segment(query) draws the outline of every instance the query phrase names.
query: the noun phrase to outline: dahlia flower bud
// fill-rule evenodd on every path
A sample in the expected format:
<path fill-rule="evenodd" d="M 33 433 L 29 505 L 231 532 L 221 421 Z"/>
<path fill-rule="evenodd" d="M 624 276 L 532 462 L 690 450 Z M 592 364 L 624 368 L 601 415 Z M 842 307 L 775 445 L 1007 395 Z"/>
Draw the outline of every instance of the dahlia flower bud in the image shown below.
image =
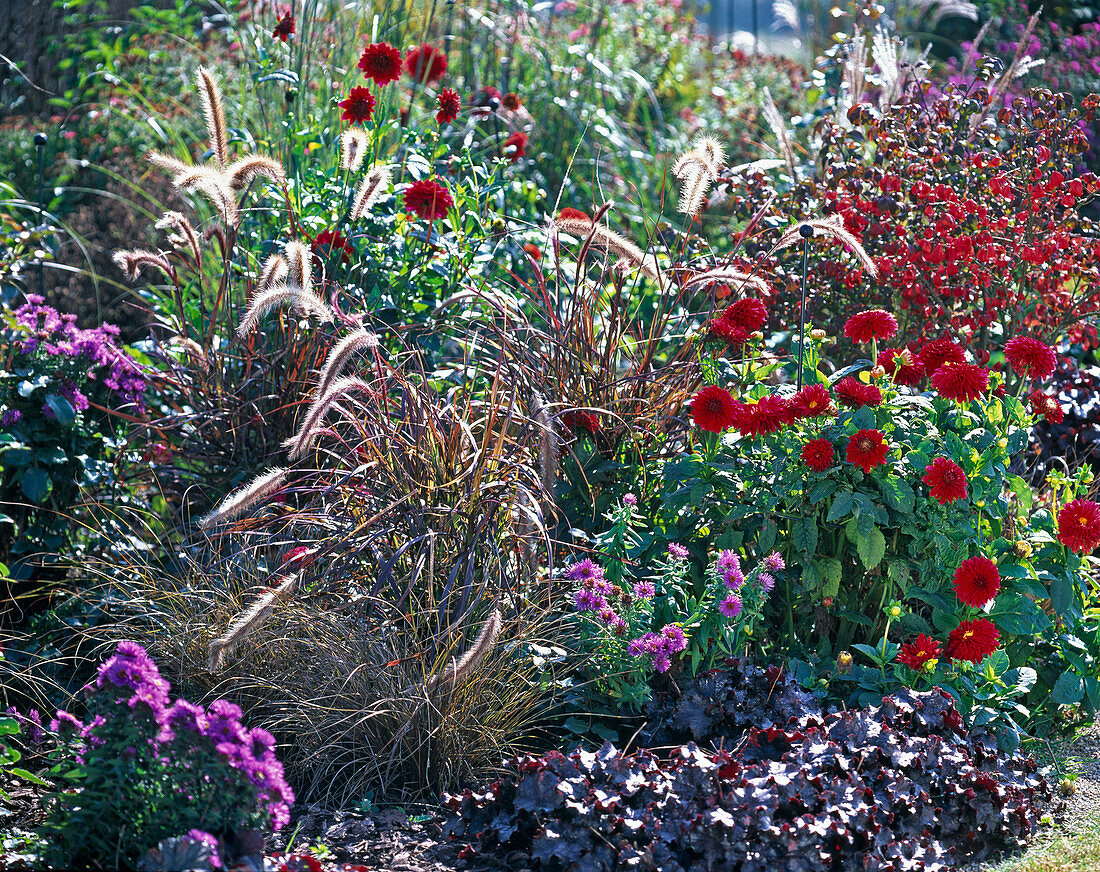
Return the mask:
<path fill-rule="evenodd" d="M 851 671 L 853 663 L 853 658 L 850 652 L 846 651 L 842 651 L 837 654 L 836 663 L 837 671 L 841 674 L 847 674 Z"/>

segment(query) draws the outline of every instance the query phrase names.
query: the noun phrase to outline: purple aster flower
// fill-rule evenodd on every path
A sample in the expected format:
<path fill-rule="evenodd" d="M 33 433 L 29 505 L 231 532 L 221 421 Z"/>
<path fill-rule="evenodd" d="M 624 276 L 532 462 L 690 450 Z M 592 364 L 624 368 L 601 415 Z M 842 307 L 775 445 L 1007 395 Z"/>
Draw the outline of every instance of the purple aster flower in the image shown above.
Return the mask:
<path fill-rule="evenodd" d="M 673 624 L 669 624 L 662 628 L 661 634 L 666 641 L 667 649 L 670 653 L 676 653 L 684 650 L 687 646 L 686 638 L 682 628 Z"/>
<path fill-rule="evenodd" d="M 223 864 L 218 854 L 218 841 L 216 837 L 209 833 L 196 829 L 192 829 L 186 834 L 186 838 L 192 841 L 207 845 L 212 851 L 209 861 L 210 865 L 215 868 L 222 868 Z"/>
<path fill-rule="evenodd" d="M 653 665 L 656 671 L 660 673 L 665 673 L 671 668 L 671 661 L 668 655 L 662 652 L 653 655 Z"/>
<path fill-rule="evenodd" d="M 735 618 L 741 613 L 743 606 L 741 598 L 735 594 L 730 594 L 720 603 L 719 608 L 720 613 L 727 618 Z"/>
<path fill-rule="evenodd" d="M 732 550 L 727 549 L 720 552 L 716 562 L 716 566 L 719 571 L 727 571 L 733 569 L 740 570 L 740 561 L 738 555 Z"/>
<path fill-rule="evenodd" d="M 600 577 L 593 580 L 589 589 L 594 593 L 605 598 L 610 598 L 616 593 L 616 589 L 614 585 L 605 578 Z"/>
<path fill-rule="evenodd" d="M 83 722 L 67 711 L 61 710 L 57 710 L 55 718 L 51 719 L 49 726 L 50 731 L 54 733 L 69 732 L 79 735 L 85 726 Z"/>
<path fill-rule="evenodd" d="M 634 507 L 637 505 L 637 498 L 635 494 L 628 492 L 622 498 L 623 504 L 627 506 Z"/>
<path fill-rule="evenodd" d="M 582 582 L 589 581 L 604 577 L 604 571 L 599 565 L 590 559 L 584 559 L 571 565 L 566 572 L 566 577 L 574 581 Z"/>
<path fill-rule="evenodd" d="M 686 560 L 689 555 L 688 549 L 679 543 L 670 543 L 668 547 L 668 553 L 673 559 L 680 560 Z"/>
<path fill-rule="evenodd" d="M 746 579 L 740 568 L 730 568 L 725 571 L 723 575 L 723 582 L 732 590 L 736 590 L 743 586 Z"/>
<path fill-rule="evenodd" d="M 655 587 L 653 583 L 649 581 L 638 581 L 633 586 L 633 593 L 635 598 L 639 600 L 647 600 L 651 598 L 655 595 Z"/>
<path fill-rule="evenodd" d="M 8 408 L 0 416 L 0 426 L 9 427 L 17 423 L 22 419 L 23 415 L 21 411 L 17 409 Z"/>
<path fill-rule="evenodd" d="M 644 637 L 639 637 L 628 643 L 627 652 L 631 657 L 639 657 L 647 653 L 647 647 Z"/>
<path fill-rule="evenodd" d="M 207 721 L 204 709 L 185 700 L 179 699 L 166 711 L 163 719 L 167 728 L 174 730 L 182 730 L 199 735 L 203 734 L 207 726 Z"/>
<path fill-rule="evenodd" d="M 599 619 L 606 625 L 610 625 L 620 618 L 619 617 L 610 606 L 601 610 L 598 615 Z"/>
<path fill-rule="evenodd" d="M 624 636 L 628 630 L 628 626 L 625 620 L 621 616 L 617 616 L 609 624 L 609 628 L 613 635 L 620 638 Z"/>
<path fill-rule="evenodd" d="M 765 572 L 761 572 L 758 577 L 757 580 L 761 588 L 765 592 L 769 592 L 774 588 L 775 580 L 773 576 Z"/>
<path fill-rule="evenodd" d="M 574 604 L 577 611 L 582 612 L 598 612 L 607 607 L 607 603 L 605 599 L 590 589 L 582 588 L 575 593 L 574 598 Z"/>
<path fill-rule="evenodd" d="M 785 563 L 779 552 L 773 552 L 763 559 L 763 566 L 770 572 L 774 572 L 779 571 L 785 568 Z"/>

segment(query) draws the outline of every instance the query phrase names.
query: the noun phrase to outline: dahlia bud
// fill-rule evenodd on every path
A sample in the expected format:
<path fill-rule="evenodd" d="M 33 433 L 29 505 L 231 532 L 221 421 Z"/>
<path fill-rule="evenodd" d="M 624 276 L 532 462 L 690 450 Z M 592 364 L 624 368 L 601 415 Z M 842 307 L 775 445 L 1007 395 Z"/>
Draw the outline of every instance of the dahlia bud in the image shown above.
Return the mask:
<path fill-rule="evenodd" d="M 910 350 L 906 348 L 896 355 L 895 360 L 896 364 L 907 366 L 916 364 L 914 356 Z"/>
<path fill-rule="evenodd" d="M 826 331 L 822 329 L 812 329 L 809 334 L 810 338 L 819 341 L 825 339 L 827 335 Z"/>
<path fill-rule="evenodd" d="M 836 660 L 836 665 L 838 673 L 843 674 L 847 674 L 851 671 L 853 663 L 853 658 L 850 652 L 845 650 L 838 653 Z"/>
<path fill-rule="evenodd" d="M 750 339 L 754 341 L 760 341 L 765 337 L 761 331 L 755 331 L 750 334 Z"/>
<path fill-rule="evenodd" d="M 830 609 L 833 604 L 833 597 L 827 596 L 822 599 L 822 606 L 826 609 Z"/>
<path fill-rule="evenodd" d="M 884 366 L 880 365 L 876 365 L 871 371 L 870 375 L 872 379 L 881 379 L 885 376 L 886 372 Z"/>
<path fill-rule="evenodd" d="M 1030 543 L 1025 540 L 1019 540 L 1014 543 L 1013 552 L 1018 559 L 1025 560 L 1031 556 L 1033 549 Z"/>
<path fill-rule="evenodd" d="M 887 609 L 887 614 L 893 621 L 901 617 L 903 613 L 901 606 L 894 604 Z"/>
<path fill-rule="evenodd" d="M 1076 794 L 1076 790 L 1075 781 L 1068 778 L 1061 780 L 1059 788 L 1061 795 L 1065 797 L 1070 797 Z"/>

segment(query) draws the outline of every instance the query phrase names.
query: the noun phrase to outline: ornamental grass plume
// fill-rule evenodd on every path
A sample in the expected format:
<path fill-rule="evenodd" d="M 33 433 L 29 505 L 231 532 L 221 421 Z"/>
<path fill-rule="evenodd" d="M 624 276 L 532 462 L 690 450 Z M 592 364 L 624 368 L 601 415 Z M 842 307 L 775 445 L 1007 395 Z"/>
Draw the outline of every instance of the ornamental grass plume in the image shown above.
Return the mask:
<path fill-rule="evenodd" d="M 380 165 L 372 168 L 363 179 L 356 191 L 350 215 L 351 220 L 357 220 L 361 218 L 375 206 L 387 192 L 391 182 L 391 174 L 388 165 Z"/>
<path fill-rule="evenodd" d="M 696 273 L 682 283 L 682 287 L 687 290 L 703 285 L 720 283 L 734 285 L 737 290 L 749 288 L 761 295 L 770 296 L 772 290 L 769 284 L 762 278 L 733 266 L 723 266 Z"/>
<path fill-rule="evenodd" d="M 284 468 L 277 468 L 258 475 L 248 483 L 224 498 L 213 510 L 198 521 L 198 527 L 204 528 L 236 518 L 260 501 L 265 499 L 281 489 L 285 484 L 288 471 Z"/>
<path fill-rule="evenodd" d="M 259 293 L 253 298 L 247 311 L 237 328 L 237 335 L 243 338 L 255 328 L 263 317 L 272 310 L 283 307 L 289 307 L 316 318 L 323 323 L 333 322 L 335 316 L 331 308 L 309 291 L 292 285 L 277 285 Z"/>
<path fill-rule="evenodd" d="M 285 577 L 255 600 L 249 607 L 234 619 L 224 634 L 220 636 L 209 644 L 207 654 L 207 668 L 212 672 L 219 670 L 223 664 L 225 656 L 239 646 L 269 618 L 278 602 L 292 595 L 300 579 L 300 573 L 295 573 Z"/>
<path fill-rule="evenodd" d="M 562 232 L 567 233 L 583 240 L 582 250 L 578 259 L 582 260 L 590 245 L 594 245 L 616 255 L 654 280 L 661 284 L 662 274 L 653 255 L 648 255 L 634 243 L 622 235 L 606 227 L 602 222 L 578 218 L 564 218 L 560 217 L 551 223 L 551 232 L 555 235 Z M 604 213 L 610 210 L 605 208 Z"/>
<path fill-rule="evenodd" d="M 367 349 L 377 349 L 379 345 L 379 338 L 377 334 L 363 329 L 358 329 L 343 337 L 332 349 L 319 376 L 315 393 L 318 398 L 322 397 L 329 392 L 335 380 L 341 373 L 349 361 L 357 352 Z"/>
<path fill-rule="evenodd" d="M 710 137 L 700 136 L 692 144 L 691 149 L 679 158 L 673 166 L 672 173 L 682 184 L 677 210 L 689 216 L 695 216 L 701 209 L 711 184 L 717 180 L 726 158 L 724 149 L 718 141 Z"/>
<path fill-rule="evenodd" d="M 368 134 L 360 128 L 353 127 L 343 132 L 340 137 L 340 162 L 341 170 L 351 173 L 357 172 L 362 164 L 369 144 Z"/>
<path fill-rule="evenodd" d="M 299 460 L 312 445 L 318 434 L 318 428 L 325 415 L 340 399 L 353 393 L 371 394 L 372 390 L 369 384 L 357 377 L 352 376 L 335 379 L 325 394 L 318 394 L 306 414 L 298 431 L 284 442 L 284 446 L 289 450 L 289 459 Z"/>
<path fill-rule="evenodd" d="M 438 688 L 452 690 L 464 682 L 477 665 L 488 653 L 495 644 L 503 624 L 501 610 L 495 607 L 485 622 L 474 642 L 461 658 L 452 659 L 443 671 L 432 674 L 425 685 L 429 691 Z"/>
<path fill-rule="evenodd" d="M 814 237 L 830 237 L 839 242 L 853 254 L 872 278 L 878 278 L 878 268 L 861 243 L 845 226 L 843 217 L 839 214 L 833 214 L 824 219 L 815 220 L 798 223 L 787 230 L 773 249 L 773 252 L 803 242 L 801 231 L 803 227 L 812 228 Z"/>

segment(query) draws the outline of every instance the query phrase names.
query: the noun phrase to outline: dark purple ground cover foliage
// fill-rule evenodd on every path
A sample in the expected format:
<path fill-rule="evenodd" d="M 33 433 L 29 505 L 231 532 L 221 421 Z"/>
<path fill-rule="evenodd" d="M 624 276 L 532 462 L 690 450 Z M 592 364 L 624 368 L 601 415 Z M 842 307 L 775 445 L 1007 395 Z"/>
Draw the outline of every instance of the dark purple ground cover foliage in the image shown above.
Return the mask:
<path fill-rule="evenodd" d="M 647 750 L 625 756 L 609 743 L 596 752 L 555 753 L 512 761 L 509 774 L 480 792 L 469 790 L 446 799 L 454 814 L 444 832 L 471 866 L 493 855 L 544 870 L 770 870 L 934 870 L 1022 846 L 1036 826 L 1042 804 L 1051 794 L 1033 759 L 999 752 L 994 741 L 979 731 L 967 731 L 951 699 L 939 691 L 906 691 L 869 710 L 826 714 L 816 711 L 789 719 L 779 710 L 726 742 L 726 749 L 704 751 L 691 741 L 662 758 Z M 727 723 L 743 723 L 742 713 L 726 712 Z"/>

